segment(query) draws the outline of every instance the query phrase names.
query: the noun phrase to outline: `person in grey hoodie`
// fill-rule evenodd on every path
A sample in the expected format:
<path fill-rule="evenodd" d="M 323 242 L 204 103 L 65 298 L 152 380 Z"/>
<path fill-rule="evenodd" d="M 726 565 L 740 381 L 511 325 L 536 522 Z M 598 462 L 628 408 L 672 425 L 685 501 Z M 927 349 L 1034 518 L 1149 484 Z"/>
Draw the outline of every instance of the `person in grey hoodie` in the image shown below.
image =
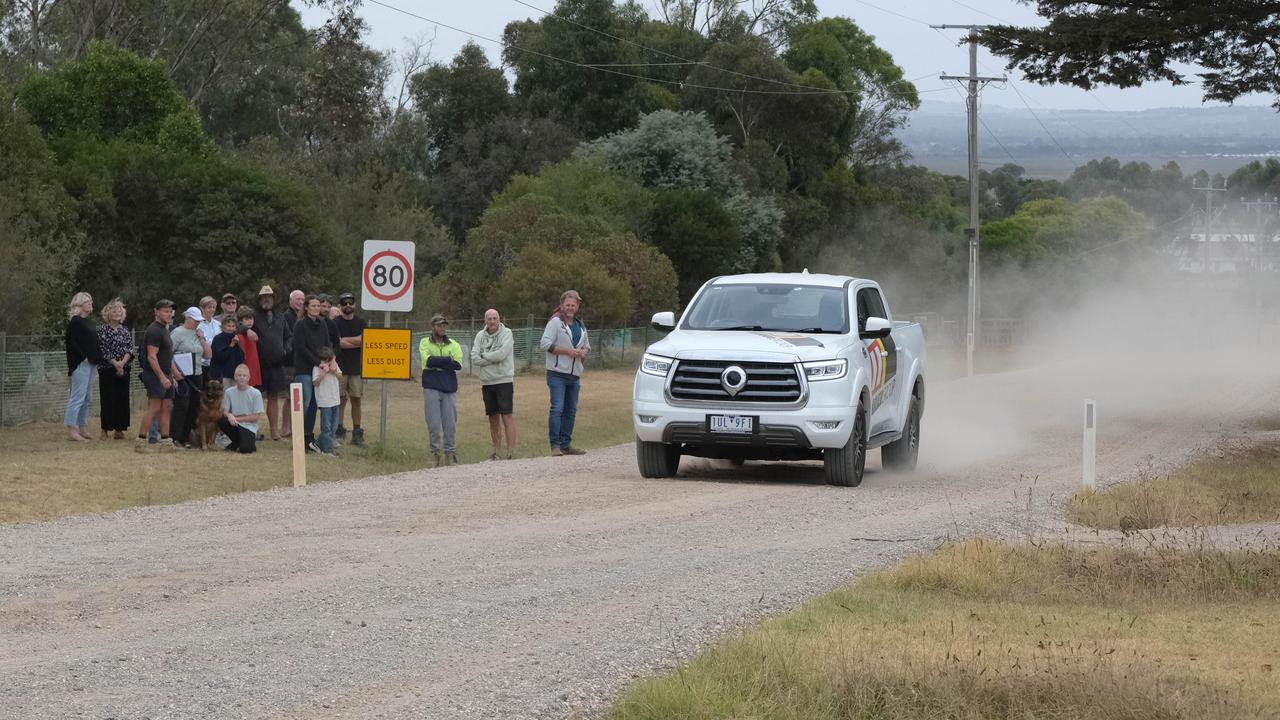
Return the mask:
<path fill-rule="evenodd" d="M 470 358 L 481 384 L 483 403 L 489 421 L 493 450 L 489 460 L 510 459 L 514 457 L 516 442 L 516 431 L 513 413 L 514 345 L 512 331 L 501 323 L 497 309 L 488 309 L 484 316 L 484 328 L 478 332 L 471 347 Z M 506 453 L 502 452 L 502 434 L 505 429 Z"/>
<path fill-rule="evenodd" d="M 585 326 L 577 316 L 582 299 L 576 290 L 568 290 L 562 293 L 559 309 L 546 325 L 539 346 L 546 354 L 547 382 L 550 394 L 548 430 L 552 455 L 582 455 L 586 452 L 571 445 L 584 361 L 590 352 L 590 344 Z"/>

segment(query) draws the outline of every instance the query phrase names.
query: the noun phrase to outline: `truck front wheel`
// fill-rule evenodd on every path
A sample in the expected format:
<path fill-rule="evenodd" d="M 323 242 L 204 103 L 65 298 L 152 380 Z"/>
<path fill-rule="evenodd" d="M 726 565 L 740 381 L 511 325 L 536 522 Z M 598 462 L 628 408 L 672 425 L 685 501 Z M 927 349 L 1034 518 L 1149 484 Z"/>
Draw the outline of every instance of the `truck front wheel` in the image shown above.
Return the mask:
<path fill-rule="evenodd" d="M 845 447 L 824 450 L 824 468 L 827 482 L 832 485 L 847 487 L 857 487 L 863 479 L 867 446 L 866 429 L 866 410 L 864 402 L 860 401 L 855 416 L 853 428 Z"/>
<path fill-rule="evenodd" d="M 642 477 L 649 478 L 671 478 L 677 474 L 681 454 L 678 446 L 659 442 L 642 441 L 636 438 L 636 450 L 638 465 Z"/>

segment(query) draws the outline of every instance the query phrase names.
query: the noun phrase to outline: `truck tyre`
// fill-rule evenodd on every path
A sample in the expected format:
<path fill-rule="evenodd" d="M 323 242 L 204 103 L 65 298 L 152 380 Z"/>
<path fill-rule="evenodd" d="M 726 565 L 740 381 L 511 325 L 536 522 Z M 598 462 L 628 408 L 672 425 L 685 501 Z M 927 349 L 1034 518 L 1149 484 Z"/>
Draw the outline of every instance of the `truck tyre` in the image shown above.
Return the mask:
<path fill-rule="evenodd" d="M 659 442 L 640 441 L 637 437 L 636 444 L 637 461 L 641 475 L 646 478 L 671 478 L 677 474 L 681 454 L 678 446 Z"/>
<path fill-rule="evenodd" d="M 919 401 L 917 397 L 913 396 L 910 404 L 906 422 L 900 439 L 882 447 L 881 452 L 882 465 L 885 469 L 900 472 L 909 472 L 915 469 L 918 459 L 920 436 L 920 420 Z"/>
<path fill-rule="evenodd" d="M 832 485 L 847 487 L 857 487 L 863 479 L 867 446 L 866 429 L 866 410 L 864 402 L 860 400 L 854 421 L 854 426 L 845 447 L 824 450 L 824 468 L 827 482 Z"/>

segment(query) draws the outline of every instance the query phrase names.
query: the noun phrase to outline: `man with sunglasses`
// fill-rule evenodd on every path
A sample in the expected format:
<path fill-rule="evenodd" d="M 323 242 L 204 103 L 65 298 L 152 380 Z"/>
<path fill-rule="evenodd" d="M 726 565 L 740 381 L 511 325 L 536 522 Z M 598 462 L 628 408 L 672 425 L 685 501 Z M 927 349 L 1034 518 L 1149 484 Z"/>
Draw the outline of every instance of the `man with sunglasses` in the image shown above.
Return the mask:
<path fill-rule="evenodd" d="M 339 315 L 334 319 L 340 339 L 337 359 L 342 375 L 339 382 L 340 390 L 340 401 L 336 439 L 345 439 L 347 432 L 343 422 L 349 400 L 352 420 L 351 441 L 355 446 L 364 446 L 364 431 L 361 425 L 361 405 L 364 384 L 362 374 L 362 334 L 367 325 L 366 320 L 356 315 L 354 294 L 348 292 L 340 295 L 338 299 Z"/>

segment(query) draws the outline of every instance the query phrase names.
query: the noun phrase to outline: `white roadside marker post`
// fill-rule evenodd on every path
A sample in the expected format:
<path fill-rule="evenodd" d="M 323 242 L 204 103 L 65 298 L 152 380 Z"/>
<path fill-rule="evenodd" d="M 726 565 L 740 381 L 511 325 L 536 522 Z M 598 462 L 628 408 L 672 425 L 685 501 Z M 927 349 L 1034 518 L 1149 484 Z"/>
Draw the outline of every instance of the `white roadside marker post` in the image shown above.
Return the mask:
<path fill-rule="evenodd" d="M 1096 402 L 1091 399 L 1085 399 L 1084 406 L 1083 455 L 1082 461 L 1083 475 L 1082 480 L 1084 489 L 1093 490 L 1096 486 L 1096 427 L 1097 423 Z"/>
<path fill-rule="evenodd" d="M 289 410 L 293 429 L 292 438 L 292 453 L 293 487 L 301 487 L 306 485 L 305 451 L 304 414 L 302 383 L 290 383 L 290 397 Z"/>

